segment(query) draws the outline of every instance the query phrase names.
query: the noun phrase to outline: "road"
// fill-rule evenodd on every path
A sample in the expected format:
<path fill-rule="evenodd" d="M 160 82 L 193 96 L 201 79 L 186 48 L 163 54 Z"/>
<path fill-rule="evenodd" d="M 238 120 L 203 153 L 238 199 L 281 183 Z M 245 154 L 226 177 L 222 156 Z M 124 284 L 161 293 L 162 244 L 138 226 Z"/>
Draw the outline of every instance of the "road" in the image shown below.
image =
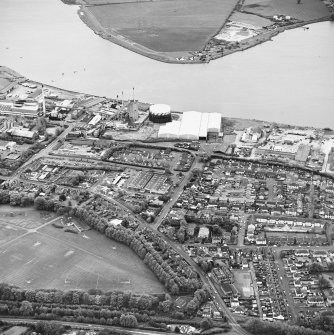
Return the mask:
<path fill-rule="evenodd" d="M 254 267 L 253 262 L 250 262 L 249 264 L 252 280 L 254 292 L 257 302 L 259 312 L 259 316 L 261 320 L 263 318 L 263 314 L 261 306 L 260 300 L 257 283 L 255 274 L 255 270 Z"/>
<path fill-rule="evenodd" d="M 239 214 L 239 220 L 240 218 L 239 225 L 238 240 L 237 245 L 238 247 L 243 246 L 244 246 L 244 242 L 246 226 L 247 219 L 249 215 L 245 214 Z"/>
<path fill-rule="evenodd" d="M 204 285 L 212 289 L 212 294 L 213 300 L 217 306 L 218 310 L 222 311 L 227 318 L 230 324 L 235 332 L 240 335 L 246 335 L 248 334 L 237 322 L 233 314 L 229 309 L 215 288 L 211 280 L 206 273 L 202 270 L 198 264 L 194 262 L 192 258 L 183 250 L 181 245 L 177 244 L 172 241 L 167 237 L 156 229 L 154 225 L 149 224 L 138 215 L 135 215 L 142 227 L 152 230 L 163 240 L 175 251 L 184 258 L 187 263 L 192 266 L 199 275 Z M 107 199 L 122 207 L 123 209 L 128 210 L 128 208 L 114 199 L 110 199 L 109 197 L 101 196 Z"/>
<path fill-rule="evenodd" d="M 292 296 L 290 293 L 289 279 L 287 278 L 286 273 L 283 262 L 278 252 L 274 250 L 273 252 L 275 260 L 275 262 L 277 266 L 276 268 L 277 274 L 279 278 L 280 286 L 287 302 L 287 310 L 291 313 L 292 317 L 294 320 L 298 317 L 296 313 L 295 308 L 291 308 L 294 306 L 294 301 Z"/>
<path fill-rule="evenodd" d="M 192 175 L 191 170 L 191 168 L 185 175 L 183 179 L 180 183 L 179 186 L 174 189 L 173 193 L 169 202 L 163 206 L 163 208 L 157 217 L 154 224 L 153 223 L 152 228 L 156 229 L 156 231 L 166 216 L 177 201 L 178 199 L 181 195 L 183 191 L 184 187 L 189 181 Z M 201 167 L 200 158 L 196 156 L 194 161 L 192 167 L 197 168 Z"/>
<path fill-rule="evenodd" d="M 9 179 L 13 180 L 19 178 L 20 174 L 24 171 L 25 167 L 32 163 L 34 161 L 42 157 L 48 156 L 49 152 L 55 147 L 59 140 L 64 139 L 74 126 L 75 125 L 71 124 L 60 134 L 51 142 L 44 148 L 41 150 L 36 154 L 31 157 L 19 168 L 18 168 L 15 172 Z"/>

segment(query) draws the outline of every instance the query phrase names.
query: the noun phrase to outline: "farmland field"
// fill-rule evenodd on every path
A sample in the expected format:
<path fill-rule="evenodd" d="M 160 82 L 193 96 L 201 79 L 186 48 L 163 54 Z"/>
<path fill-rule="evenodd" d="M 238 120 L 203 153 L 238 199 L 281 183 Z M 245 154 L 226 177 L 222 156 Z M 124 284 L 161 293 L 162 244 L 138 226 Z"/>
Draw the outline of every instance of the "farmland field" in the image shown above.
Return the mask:
<path fill-rule="evenodd" d="M 0 229 L 0 281 L 28 288 L 88 289 L 97 288 L 104 290 L 120 289 L 143 293 L 160 293 L 164 291 L 164 287 L 160 284 L 152 272 L 132 250 L 125 246 L 108 239 L 103 235 L 94 231 L 88 231 L 78 234 L 67 233 L 48 224 L 23 234 L 23 229 L 19 231 L 13 231 L 12 235 L 6 238 L 7 243 L 3 243 L 2 234 L 8 234 L 7 232 L 3 233 L 4 227 Z M 35 215 L 40 212 L 33 211 Z M 11 227 L 11 222 L 6 224 Z"/>
<path fill-rule="evenodd" d="M 321 18 L 329 15 L 329 12 L 323 1 L 317 0 L 302 0 L 301 4 L 298 4 L 296 0 L 291 1 L 283 0 L 245 0 L 242 10 L 259 15 L 266 17 L 271 17 L 274 15 L 287 15 L 300 20 L 303 21 L 311 20 Z"/>
<path fill-rule="evenodd" d="M 237 0 L 208 0 L 204 1 L 198 0 L 170 0 L 168 1 L 148 1 L 127 3 L 122 1 L 122 3 L 115 4 L 99 5 L 85 8 L 91 12 L 107 32 L 115 32 L 126 37 L 128 39 L 155 51 L 162 52 L 193 51 L 202 49 L 206 43 L 219 29 L 224 23 L 236 5 Z"/>

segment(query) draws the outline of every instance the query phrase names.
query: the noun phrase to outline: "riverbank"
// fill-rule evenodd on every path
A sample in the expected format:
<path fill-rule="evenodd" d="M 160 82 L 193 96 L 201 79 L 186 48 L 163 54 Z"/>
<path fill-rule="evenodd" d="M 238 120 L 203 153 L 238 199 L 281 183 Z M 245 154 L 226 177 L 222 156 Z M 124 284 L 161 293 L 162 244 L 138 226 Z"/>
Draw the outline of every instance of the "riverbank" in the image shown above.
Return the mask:
<path fill-rule="evenodd" d="M 272 38 L 285 31 L 305 26 L 310 24 L 332 20 L 330 15 L 324 17 L 296 23 L 289 25 L 278 27 L 275 29 L 249 38 L 231 46 L 215 51 L 214 48 L 205 51 L 193 52 L 159 52 L 148 48 L 133 41 L 132 41 L 112 30 L 107 30 L 103 27 L 90 10 L 89 7 L 81 3 L 77 13 L 84 24 L 85 24 L 99 36 L 111 42 L 143 56 L 162 62 L 177 64 L 193 64 L 208 63 L 212 60 L 215 60 L 234 53 L 243 51 L 268 41 L 272 41 Z M 212 37 L 210 40 L 214 40 Z"/>
<path fill-rule="evenodd" d="M 81 92 L 67 89 L 37 81 L 26 77 L 12 69 L 6 66 L 0 66 L 0 80 L 4 73 L 6 77 L 9 74 L 17 80 L 26 81 L 32 84 L 39 86 L 43 85 L 45 89 L 51 90 L 55 93 L 56 92 L 69 95 L 69 100 L 71 97 L 75 99 L 79 97 L 82 98 L 82 97 L 98 99 L 116 99 L 116 97 L 109 97 L 96 95 L 85 92 Z M 243 130 L 251 127 L 255 128 L 260 127 L 271 125 L 273 121 L 250 118 L 230 117 L 222 115 L 222 122 L 224 130 L 228 132 L 229 128 L 233 127 L 236 130 Z M 301 129 L 319 129 L 322 127 L 304 126 L 297 124 L 290 124 L 282 122 L 274 122 L 278 126 L 284 128 L 293 127 Z M 172 113 L 182 115 L 184 111 L 172 110 Z M 148 106 L 152 104 L 152 102 L 145 102 L 141 101 L 140 103 Z"/>

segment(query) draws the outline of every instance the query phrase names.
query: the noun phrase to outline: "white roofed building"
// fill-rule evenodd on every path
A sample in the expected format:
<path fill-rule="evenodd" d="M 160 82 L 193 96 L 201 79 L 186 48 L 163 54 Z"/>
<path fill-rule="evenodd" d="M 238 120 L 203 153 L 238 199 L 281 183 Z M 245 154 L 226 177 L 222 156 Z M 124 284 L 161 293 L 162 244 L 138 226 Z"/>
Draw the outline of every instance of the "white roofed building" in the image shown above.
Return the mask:
<path fill-rule="evenodd" d="M 177 139 L 179 138 L 179 134 L 181 123 L 181 121 L 173 121 L 168 123 L 167 123 L 160 126 L 158 134 L 158 138 L 170 138 Z"/>
<path fill-rule="evenodd" d="M 194 111 L 190 111 L 188 112 L 184 112 L 183 115 L 179 133 L 179 137 L 180 139 L 193 140 L 198 140 L 199 138 L 199 133 L 201 125 L 202 113 Z"/>
<path fill-rule="evenodd" d="M 208 124 L 207 128 L 207 132 L 210 133 L 220 133 L 221 123 L 221 114 L 219 113 L 210 113 L 209 116 Z"/>
<path fill-rule="evenodd" d="M 90 120 L 89 125 L 94 126 L 102 119 L 101 114 L 97 114 Z"/>
<path fill-rule="evenodd" d="M 208 113 L 202 113 L 201 122 L 199 132 L 199 138 L 202 139 L 204 138 L 205 139 L 207 138 L 207 134 L 209 118 L 210 114 Z"/>
<path fill-rule="evenodd" d="M 203 113 L 195 111 L 189 111 L 183 113 L 181 121 L 173 121 L 160 126 L 158 136 L 160 138 L 170 138 L 188 140 L 192 141 L 202 139 L 206 139 L 209 137 L 216 137 L 220 136 L 221 120 L 221 115 L 218 113 Z"/>

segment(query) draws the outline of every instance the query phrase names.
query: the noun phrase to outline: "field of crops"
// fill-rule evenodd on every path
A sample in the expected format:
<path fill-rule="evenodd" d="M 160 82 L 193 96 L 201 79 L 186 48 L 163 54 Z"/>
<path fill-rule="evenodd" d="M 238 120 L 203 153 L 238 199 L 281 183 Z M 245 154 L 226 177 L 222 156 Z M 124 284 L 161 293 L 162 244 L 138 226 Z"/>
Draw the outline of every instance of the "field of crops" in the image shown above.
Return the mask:
<path fill-rule="evenodd" d="M 127 3 L 102 5 L 94 6 L 88 8 L 104 28 L 108 32 L 116 32 L 137 43 L 153 50 L 160 52 L 169 52 L 198 50 L 202 49 L 208 40 L 218 31 L 230 14 L 238 0 L 208 0 L 204 1 L 200 0 L 170 0 L 168 1 L 147 1 Z"/>

